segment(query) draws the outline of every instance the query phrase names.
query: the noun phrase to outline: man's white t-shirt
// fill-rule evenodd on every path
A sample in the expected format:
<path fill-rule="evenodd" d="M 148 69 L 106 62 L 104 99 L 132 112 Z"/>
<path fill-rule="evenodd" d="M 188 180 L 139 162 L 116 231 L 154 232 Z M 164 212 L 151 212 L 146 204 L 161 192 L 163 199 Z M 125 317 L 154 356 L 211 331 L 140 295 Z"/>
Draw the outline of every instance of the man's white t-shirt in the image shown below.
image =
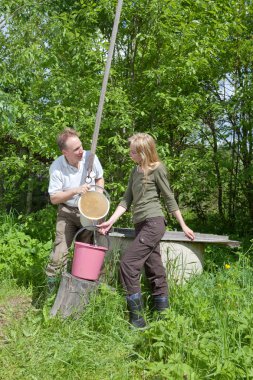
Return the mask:
<path fill-rule="evenodd" d="M 50 178 L 48 192 L 51 195 L 59 191 L 65 191 L 75 187 L 78 187 L 85 183 L 87 175 L 88 158 L 90 153 L 89 151 L 84 151 L 82 160 L 80 162 L 79 168 L 72 166 L 67 162 L 66 158 L 62 155 L 55 160 L 51 165 L 49 170 Z M 95 185 L 95 179 L 99 179 L 103 177 L 103 170 L 101 165 L 97 156 L 95 155 L 92 172 L 91 172 L 90 176 L 92 180 L 89 184 L 91 185 Z M 74 207 L 78 207 L 78 202 L 79 196 L 78 194 L 64 203 L 68 205 Z"/>

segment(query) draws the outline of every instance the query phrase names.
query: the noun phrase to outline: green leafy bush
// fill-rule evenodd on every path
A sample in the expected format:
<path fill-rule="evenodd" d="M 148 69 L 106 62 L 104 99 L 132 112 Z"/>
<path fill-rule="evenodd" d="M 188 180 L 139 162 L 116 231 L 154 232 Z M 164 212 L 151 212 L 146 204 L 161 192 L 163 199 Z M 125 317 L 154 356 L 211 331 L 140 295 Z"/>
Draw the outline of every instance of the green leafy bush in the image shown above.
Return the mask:
<path fill-rule="evenodd" d="M 57 207 L 50 205 L 38 211 L 30 214 L 28 216 L 24 215 L 19 215 L 18 219 L 21 224 L 21 227 L 24 232 L 33 238 L 43 241 L 54 240 L 55 229 L 56 217 Z"/>
<path fill-rule="evenodd" d="M 18 284 L 28 285 L 26 284 L 41 285 L 44 283 L 44 270 L 52 245 L 52 239 L 55 221 L 55 211 L 53 207 L 48 207 L 38 212 L 30 215 L 26 218 L 21 215 L 17 215 L 15 211 L 11 210 L 8 214 L 3 212 L 0 216 L 0 278 L 14 278 Z"/>
<path fill-rule="evenodd" d="M 42 281 L 43 272 L 47 258 L 49 254 L 52 243 L 51 241 L 44 243 L 30 237 L 23 232 L 16 229 L 12 229 L 0 238 L 0 278 L 15 278 L 18 282 L 26 285 L 30 283 L 37 284 Z"/>

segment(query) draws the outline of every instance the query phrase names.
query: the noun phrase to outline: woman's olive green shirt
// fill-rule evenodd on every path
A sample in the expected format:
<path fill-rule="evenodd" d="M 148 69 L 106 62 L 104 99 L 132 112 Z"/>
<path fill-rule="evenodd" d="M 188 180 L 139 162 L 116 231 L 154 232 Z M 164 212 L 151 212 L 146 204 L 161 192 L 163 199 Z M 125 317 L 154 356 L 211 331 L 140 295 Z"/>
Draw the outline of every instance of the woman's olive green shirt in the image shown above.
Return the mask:
<path fill-rule="evenodd" d="M 144 173 L 137 170 L 137 165 L 131 172 L 127 188 L 123 197 L 119 205 L 127 209 L 128 210 L 132 204 L 133 210 L 133 223 L 135 224 L 143 221 L 148 218 L 160 216 L 164 217 L 160 200 L 160 195 L 163 196 L 167 209 L 170 213 L 179 209 L 178 205 L 170 188 L 166 169 L 162 163 L 157 168 L 150 172 L 145 180 Z"/>

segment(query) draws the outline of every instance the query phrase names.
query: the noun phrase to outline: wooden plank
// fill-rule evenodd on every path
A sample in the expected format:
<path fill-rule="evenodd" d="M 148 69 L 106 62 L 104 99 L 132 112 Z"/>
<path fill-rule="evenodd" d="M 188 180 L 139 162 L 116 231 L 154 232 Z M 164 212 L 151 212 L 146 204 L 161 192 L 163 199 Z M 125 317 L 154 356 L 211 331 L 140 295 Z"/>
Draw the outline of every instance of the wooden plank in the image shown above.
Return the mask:
<path fill-rule="evenodd" d="M 226 245 L 231 247 L 235 247 L 240 246 L 240 241 L 229 240 L 229 237 L 225 235 L 220 235 L 200 233 L 195 233 L 195 239 L 196 240 L 192 241 L 187 238 L 182 231 L 166 231 L 161 241 L 181 242 L 185 242 L 193 244 L 195 243 L 216 244 L 221 244 Z M 134 229 L 126 228 L 114 228 L 112 232 L 109 233 L 109 236 L 115 237 L 130 238 L 134 238 L 135 234 Z"/>

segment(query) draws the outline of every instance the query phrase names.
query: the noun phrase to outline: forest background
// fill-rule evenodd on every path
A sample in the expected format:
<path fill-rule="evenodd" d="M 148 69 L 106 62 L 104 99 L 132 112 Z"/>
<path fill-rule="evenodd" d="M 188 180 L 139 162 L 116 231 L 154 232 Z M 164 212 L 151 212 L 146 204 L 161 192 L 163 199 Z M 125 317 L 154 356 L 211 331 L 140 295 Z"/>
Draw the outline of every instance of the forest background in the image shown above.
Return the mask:
<path fill-rule="evenodd" d="M 97 152 L 105 171 L 106 186 L 115 205 L 123 193 L 131 166 L 127 138 L 136 132 L 149 132 L 158 141 L 160 158 L 166 163 L 175 195 L 186 217 L 191 220 L 195 230 L 248 236 L 252 234 L 253 216 L 253 136 L 252 117 L 253 83 L 252 77 L 253 47 L 252 31 L 253 27 L 252 2 L 238 0 L 208 1 L 145 0 L 136 2 L 125 0 L 123 7 L 105 102 Z M 1 0 L 0 68 L 1 72 L 0 95 L 0 166 L 1 212 L 13 210 L 24 216 L 46 208 L 52 218 L 47 192 L 49 164 L 60 154 L 56 145 L 56 136 L 65 127 L 72 126 L 80 132 L 85 149 L 90 149 L 99 97 L 117 1 L 63 1 Z M 129 224 L 128 217 L 120 225 Z"/>

